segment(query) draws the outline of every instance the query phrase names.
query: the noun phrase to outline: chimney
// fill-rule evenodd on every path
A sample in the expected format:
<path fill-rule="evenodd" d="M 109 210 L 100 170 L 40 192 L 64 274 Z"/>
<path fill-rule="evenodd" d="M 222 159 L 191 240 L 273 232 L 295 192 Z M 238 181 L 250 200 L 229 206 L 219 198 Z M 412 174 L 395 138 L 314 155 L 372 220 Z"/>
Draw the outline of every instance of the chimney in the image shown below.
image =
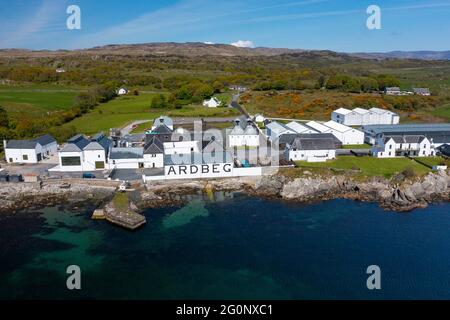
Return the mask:
<path fill-rule="evenodd" d="M 3 142 L 4 150 L 6 150 L 7 144 L 7 140 L 4 139 Z"/>

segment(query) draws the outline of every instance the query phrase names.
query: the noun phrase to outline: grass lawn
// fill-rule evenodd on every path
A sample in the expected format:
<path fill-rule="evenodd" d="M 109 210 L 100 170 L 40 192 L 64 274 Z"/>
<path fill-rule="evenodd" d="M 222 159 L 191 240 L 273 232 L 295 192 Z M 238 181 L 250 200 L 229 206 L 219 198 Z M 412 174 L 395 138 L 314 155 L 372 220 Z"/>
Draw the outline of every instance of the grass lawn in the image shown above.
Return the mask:
<path fill-rule="evenodd" d="M 444 164 L 445 165 L 450 166 L 450 161 L 438 156 L 434 157 L 421 157 L 415 158 L 418 160 L 423 163 L 432 167 L 432 166 Z"/>
<path fill-rule="evenodd" d="M 50 112 L 60 110 L 66 110 L 73 106 L 75 97 L 79 94 L 80 90 L 71 90 L 36 89 L 10 88 L 0 87 L 0 105 L 4 107 L 12 117 L 19 117 L 23 114 L 35 116 L 43 116 Z"/>
<path fill-rule="evenodd" d="M 364 144 L 360 145 L 344 145 L 343 144 L 342 149 L 370 149 L 371 147 L 371 146 L 367 144 Z"/>
<path fill-rule="evenodd" d="M 412 168 L 419 175 L 429 173 L 430 169 L 412 160 L 405 158 L 398 158 L 382 159 L 371 157 L 361 157 L 343 156 L 333 160 L 322 163 L 310 163 L 303 161 L 296 162 L 296 167 L 302 167 L 306 169 L 315 168 L 329 168 L 349 170 L 354 169 L 360 169 L 361 171 L 360 175 L 365 176 L 380 176 L 388 178 L 396 174 L 401 172 L 407 168 Z"/>
<path fill-rule="evenodd" d="M 115 207 L 119 210 L 126 211 L 128 208 L 129 203 L 129 199 L 128 194 L 124 192 L 125 193 L 118 192 L 120 193 L 116 193 L 113 199 L 113 203 Z"/>
<path fill-rule="evenodd" d="M 437 110 L 432 111 L 432 114 L 439 117 L 444 118 L 448 121 L 450 121 L 450 103 L 435 109 Z"/>
<path fill-rule="evenodd" d="M 68 123 L 63 126 L 75 126 L 78 132 L 90 135 L 101 131 L 108 132 L 110 128 L 120 128 L 129 123 L 136 120 L 152 120 L 162 115 L 167 115 L 173 117 L 228 117 L 236 115 L 237 111 L 231 108 L 210 108 L 187 106 L 180 109 L 153 109 L 150 107 L 152 98 L 158 93 L 142 93 L 137 96 L 130 95 L 119 97 L 104 104 L 100 105 L 90 112 Z"/>
<path fill-rule="evenodd" d="M 143 123 L 137 126 L 137 127 L 130 132 L 133 134 L 137 134 L 144 133 L 152 126 L 152 122 L 150 120 L 149 122 Z"/>

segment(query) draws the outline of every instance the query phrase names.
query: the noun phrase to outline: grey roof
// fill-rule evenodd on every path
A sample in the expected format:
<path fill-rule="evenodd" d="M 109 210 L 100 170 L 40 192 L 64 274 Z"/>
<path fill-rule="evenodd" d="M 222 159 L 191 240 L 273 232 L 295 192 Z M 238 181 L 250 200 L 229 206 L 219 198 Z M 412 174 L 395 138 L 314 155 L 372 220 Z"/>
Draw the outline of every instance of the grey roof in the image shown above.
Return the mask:
<path fill-rule="evenodd" d="M 38 143 L 42 146 L 45 146 L 52 143 L 56 143 L 56 141 L 51 135 L 47 134 L 46 135 L 40 136 L 34 139 L 30 140 L 11 140 L 7 141 L 6 149 L 35 149 Z"/>
<path fill-rule="evenodd" d="M 173 120 L 170 118 L 166 116 L 160 116 L 160 117 L 154 120 L 153 126 L 157 126 L 156 127 L 161 125 L 165 125 L 169 127 L 173 127 Z"/>
<path fill-rule="evenodd" d="M 304 150 L 332 150 L 337 148 L 335 137 L 331 134 L 306 134 L 305 135 L 301 135 L 297 136 L 289 147 L 293 149 Z"/>
<path fill-rule="evenodd" d="M 400 88 L 398 87 L 386 87 L 385 90 L 388 91 L 400 91 Z"/>
<path fill-rule="evenodd" d="M 334 143 L 334 145 L 336 149 L 341 147 L 343 143 L 332 134 L 330 133 L 314 133 L 312 134 L 286 134 L 282 135 L 278 138 L 279 144 L 287 144 L 292 145 L 295 139 L 298 138 L 322 139 L 324 138 L 331 139 Z"/>
<path fill-rule="evenodd" d="M 143 142 L 145 139 L 145 134 L 129 134 L 121 138 L 121 141 L 124 141 L 132 143 L 136 143 Z"/>
<path fill-rule="evenodd" d="M 419 136 L 424 136 L 436 143 L 442 144 L 443 143 L 450 143 L 450 122 L 445 124 L 415 124 L 393 125 L 371 125 L 363 126 L 363 129 L 365 132 L 377 137 L 388 136 L 414 135 Z"/>
<path fill-rule="evenodd" d="M 384 138 L 385 143 L 391 139 L 392 139 L 397 143 L 421 143 L 427 137 L 420 135 L 395 135 L 393 136 L 385 136 L 385 140 Z"/>
<path fill-rule="evenodd" d="M 6 148 L 9 149 L 35 149 L 38 143 L 37 141 L 29 140 L 9 140 L 8 142 L 7 140 Z"/>
<path fill-rule="evenodd" d="M 159 125 L 155 128 L 155 129 L 150 132 L 150 134 L 163 134 L 172 133 L 172 131 L 167 125 L 163 124 Z"/>
<path fill-rule="evenodd" d="M 163 154 L 164 152 L 164 147 L 162 142 L 155 136 L 145 145 L 144 150 L 144 154 Z"/>
<path fill-rule="evenodd" d="M 112 143 L 113 142 L 102 133 L 100 133 L 93 136 L 92 140 L 87 139 L 83 134 L 79 134 L 69 139 L 67 144 L 63 148 L 60 152 L 79 152 L 83 150 L 103 150 L 108 151 Z"/>
<path fill-rule="evenodd" d="M 439 151 L 443 154 L 447 156 L 450 156 L 450 144 L 444 144 L 439 147 L 438 148 Z"/>
<path fill-rule="evenodd" d="M 46 135 L 41 136 L 34 139 L 32 140 L 38 142 L 41 146 L 45 146 L 49 144 L 56 143 L 56 141 L 50 134 L 46 134 Z"/>
<path fill-rule="evenodd" d="M 84 148 L 82 149 L 85 150 L 105 150 L 104 147 L 97 142 L 96 141 L 92 141 Z"/>
<path fill-rule="evenodd" d="M 74 150 L 70 150 L 72 151 L 80 151 L 84 149 L 90 142 L 85 136 L 81 134 L 77 134 L 68 140 L 68 144 L 63 148 L 62 152 L 66 151 L 65 148 L 72 144 L 77 148 L 70 148 Z M 78 148 L 78 150 L 75 149 Z"/>
<path fill-rule="evenodd" d="M 196 164 L 194 165 L 217 163 L 233 163 L 233 158 L 230 152 L 217 152 L 215 153 L 194 153 L 187 155 L 186 154 L 182 155 L 164 155 L 164 165 L 187 165 Z"/>
<path fill-rule="evenodd" d="M 429 88 L 413 88 L 414 93 L 423 94 L 429 94 L 430 92 Z"/>
<path fill-rule="evenodd" d="M 112 148 L 111 150 L 110 157 L 108 157 L 112 160 L 127 159 L 139 159 L 143 158 L 144 150 L 143 148 Z"/>

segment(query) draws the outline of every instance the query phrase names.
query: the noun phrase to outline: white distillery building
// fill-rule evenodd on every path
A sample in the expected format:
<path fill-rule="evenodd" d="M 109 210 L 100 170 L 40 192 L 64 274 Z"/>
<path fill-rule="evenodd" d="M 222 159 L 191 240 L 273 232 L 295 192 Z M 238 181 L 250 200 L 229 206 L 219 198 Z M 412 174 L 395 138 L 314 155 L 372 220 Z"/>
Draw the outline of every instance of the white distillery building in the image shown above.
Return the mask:
<path fill-rule="evenodd" d="M 107 167 L 109 153 L 112 145 L 112 141 L 106 137 L 102 132 L 89 139 L 80 134 L 77 135 L 68 140 L 67 144 L 59 151 L 59 166 L 50 170 L 51 171 L 57 171 L 78 172 L 102 170 L 106 169 Z"/>
<path fill-rule="evenodd" d="M 57 143 L 55 139 L 50 135 L 44 135 L 39 137 L 32 140 L 3 140 L 5 154 L 5 158 L 8 163 L 20 163 L 24 164 L 37 163 L 57 153 Z"/>
<path fill-rule="evenodd" d="M 313 129 L 314 128 L 309 127 L 294 121 L 290 122 L 291 123 L 286 124 L 286 127 L 300 134 L 308 134 L 319 133 L 318 131 Z"/>
<path fill-rule="evenodd" d="M 242 117 L 235 120 L 235 125 L 231 130 L 227 129 L 228 141 L 230 147 L 241 147 L 245 146 L 252 147 L 256 147 L 260 145 L 259 134 L 258 130 L 255 126 L 251 120 L 244 117 Z"/>
<path fill-rule="evenodd" d="M 343 145 L 357 145 L 364 144 L 364 132 L 342 124 L 338 123 L 334 121 L 329 121 L 323 124 L 331 129 L 329 132 L 333 134 L 337 139 L 341 141 Z"/>
<path fill-rule="evenodd" d="M 356 108 L 351 110 L 344 108 L 340 108 L 332 112 L 331 120 L 348 126 L 359 126 L 377 124 L 398 124 L 400 119 L 399 115 L 391 111 L 378 108 L 372 108 L 368 110 L 360 108 Z"/>
<path fill-rule="evenodd" d="M 340 147 L 336 142 L 336 138 L 331 134 L 327 133 L 323 134 L 307 134 L 299 135 L 290 143 L 286 145 L 284 155 L 286 160 L 291 161 L 323 162 L 336 158 L 336 149 Z"/>
<path fill-rule="evenodd" d="M 383 136 L 377 138 L 376 144 L 372 148 L 372 156 L 379 158 L 390 158 L 407 156 L 414 157 L 422 157 L 435 156 L 436 154 L 435 147 L 432 142 L 424 136 L 414 135 Z"/>
<path fill-rule="evenodd" d="M 384 136 L 399 136 L 406 135 L 425 136 L 428 140 L 432 141 L 436 148 L 444 144 L 450 144 L 450 123 L 438 123 L 436 124 L 413 124 L 391 125 L 373 125 L 363 126 L 362 129 L 365 134 L 365 141 L 370 144 L 375 144 L 380 137 Z"/>
<path fill-rule="evenodd" d="M 165 126 L 171 130 L 172 132 L 174 129 L 174 124 L 172 119 L 166 116 L 160 116 L 159 118 L 155 119 L 151 129 L 153 131 L 159 127 L 161 126 Z"/>
<path fill-rule="evenodd" d="M 219 107 L 222 103 L 220 100 L 215 97 L 213 97 L 211 98 L 203 101 L 203 106 L 206 107 L 211 108 L 215 108 Z"/>
<path fill-rule="evenodd" d="M 281 123 L 274 121 L 267 124 L 266 124 L 265 128 L 266 136 L 272 141 L 278 140 L 280 136 L 287 134 L 296 134 L 297 132 L 289 128 L 285 125 Z"/>

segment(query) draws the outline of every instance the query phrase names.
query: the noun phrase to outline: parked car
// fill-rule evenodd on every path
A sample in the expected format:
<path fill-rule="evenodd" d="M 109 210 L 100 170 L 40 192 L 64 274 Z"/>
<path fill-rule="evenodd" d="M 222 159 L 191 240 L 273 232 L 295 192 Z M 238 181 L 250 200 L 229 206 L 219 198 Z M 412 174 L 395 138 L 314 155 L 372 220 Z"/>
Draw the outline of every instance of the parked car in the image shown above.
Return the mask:
<path fill-rule="evenodd" d="M 82 178 L 85 179 L 94 179 L 96 178 L 94 174 L 90 173 L 83 173 Z"/>

